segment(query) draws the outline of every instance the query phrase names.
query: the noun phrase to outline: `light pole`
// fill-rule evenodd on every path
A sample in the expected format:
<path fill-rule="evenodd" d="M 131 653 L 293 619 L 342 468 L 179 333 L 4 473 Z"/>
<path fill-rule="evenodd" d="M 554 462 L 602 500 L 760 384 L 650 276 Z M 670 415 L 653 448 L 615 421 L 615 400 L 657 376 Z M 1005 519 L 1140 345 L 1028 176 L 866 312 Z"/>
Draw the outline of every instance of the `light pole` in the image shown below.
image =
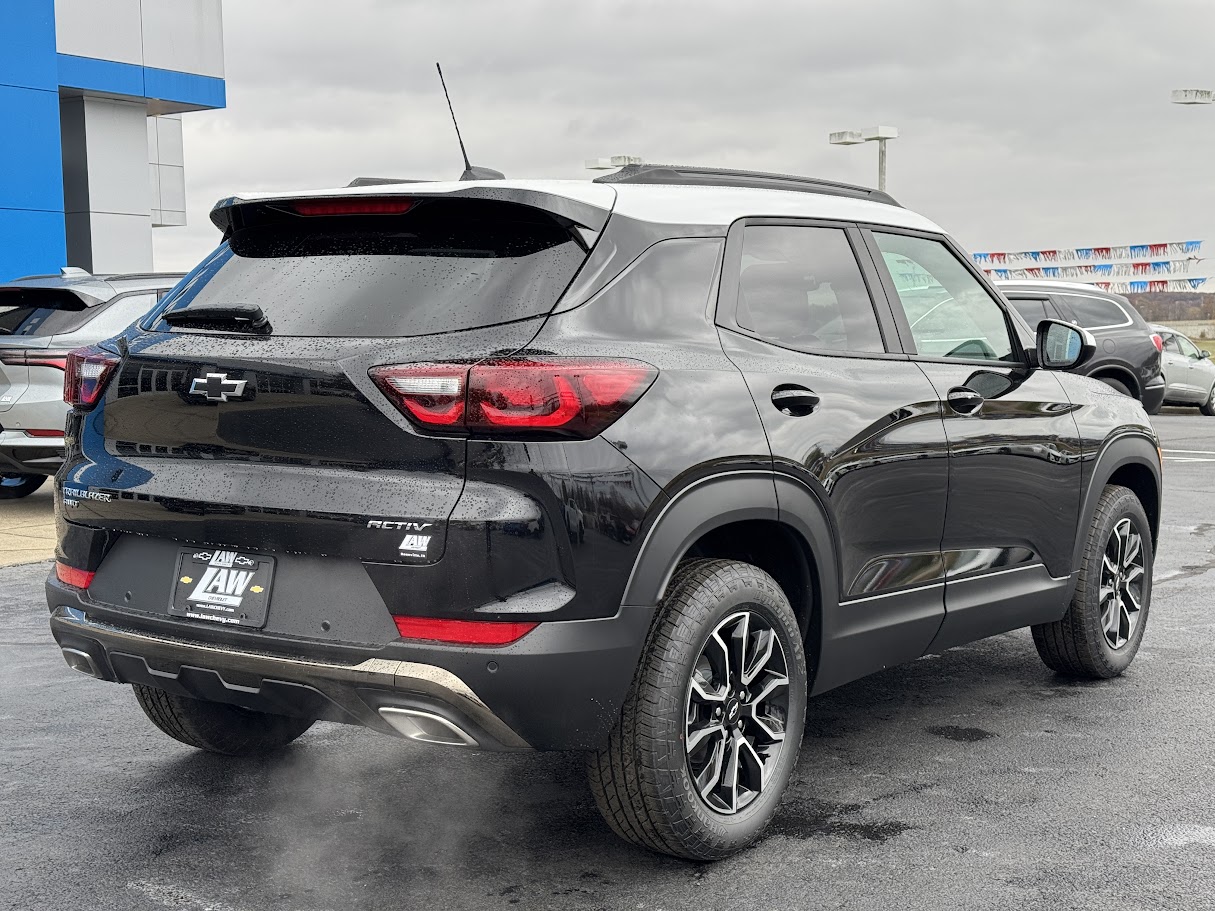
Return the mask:
<path fill-rule="evenodd" d="M 898 129 L 893 126 L 878 126 L 861 130 L 848 130 L 829 133 L 829 140 L 830 144 L 847 145 L 859 144 L 870 141 L 878 141 L 878 189 L 884 192 L 886 188 L 886 146 L 887 140 L 897 138 L 899 134 Z"/>
<path fill-rule="evenodd" d="M 585 160 L 584 168 L 594 170 L 609 170 L 632 165 L 641 165 L 645 160 L 641 157 L 636 156 L 616 155 L 618 156 L 604 157 Z"/>
<path fill-rule="evenodd" d="M 1172 103 L 1185 105 L 1208 104 L 1215 102 L 1215 91 L 1203 89 L 1178 89 L 1171 92 L 1170 99 Z"/>

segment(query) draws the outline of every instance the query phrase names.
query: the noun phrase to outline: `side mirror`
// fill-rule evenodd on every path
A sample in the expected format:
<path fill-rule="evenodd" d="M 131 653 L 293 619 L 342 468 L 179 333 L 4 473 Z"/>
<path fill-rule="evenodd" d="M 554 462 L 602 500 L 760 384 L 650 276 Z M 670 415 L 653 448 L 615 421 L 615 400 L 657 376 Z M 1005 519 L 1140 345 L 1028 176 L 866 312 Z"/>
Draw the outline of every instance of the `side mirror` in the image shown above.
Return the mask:
<path fill-rule="evenodd" d="M 1207 350 L 1204 349 L 1200 351 L 1200 359 L 1207 359 L 1211 358 L 1211 353 Z"/>
<path fill-rule="evenodd" d="M 1092 335 L 1086 330 L 1070 323 L 1056 320 L 1043 320 L 1038 325 L 1036 335 L 1036 349 L 1038 365 L 1043 368 L 1053 370 L 1068 370 L 1080 366 L 1091 358 L 1095 351 L 1095 341 Z"/>

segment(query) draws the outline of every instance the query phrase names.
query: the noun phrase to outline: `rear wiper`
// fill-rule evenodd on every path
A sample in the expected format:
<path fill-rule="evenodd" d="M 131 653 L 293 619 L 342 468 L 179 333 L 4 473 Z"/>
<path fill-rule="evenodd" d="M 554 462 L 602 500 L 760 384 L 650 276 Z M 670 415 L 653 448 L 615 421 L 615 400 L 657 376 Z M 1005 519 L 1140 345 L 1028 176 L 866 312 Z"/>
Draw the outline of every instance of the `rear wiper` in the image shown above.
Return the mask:
<path fill-rule="evenodd" d="M 162 319 L 172 326 L 229 331 L 246 332 L 251 334 L 268 335 L 272 333 L 272 327 L 259 306 L 251 304 L 217 304 L 213 305 L 198 305 L 168 312 L 162 315 Z"/>

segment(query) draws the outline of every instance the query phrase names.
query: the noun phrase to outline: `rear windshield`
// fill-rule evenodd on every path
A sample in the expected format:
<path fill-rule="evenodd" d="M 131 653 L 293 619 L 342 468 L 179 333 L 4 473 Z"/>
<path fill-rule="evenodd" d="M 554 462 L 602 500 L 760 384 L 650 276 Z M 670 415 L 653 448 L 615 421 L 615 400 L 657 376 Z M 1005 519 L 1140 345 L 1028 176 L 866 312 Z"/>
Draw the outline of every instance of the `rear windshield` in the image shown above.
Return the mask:
<path fill-rule="evenodd" d="M 570 229 L 542 211 L 511 203 L 468 200 L 421 200 L 403 215 L 341 216 L 299 216 L 288 213 L 236 231 L 174 291 L 164 311 L 241 304 L 259 305 L 276 336 L 384 337 L 418 335 L 487 326 L 550 312 L 586 258 L 586 250 Z M 157 322 L 156 329 L 189 333 L 199 330 Z"/>
<path fill-rule="evenodd" d="M 50 289 L 9 288 L 0 290 L 0 336 L 43 337 L 71 332 L 83 326 L 94 314 L 84 299 L 69 291 Z"/>

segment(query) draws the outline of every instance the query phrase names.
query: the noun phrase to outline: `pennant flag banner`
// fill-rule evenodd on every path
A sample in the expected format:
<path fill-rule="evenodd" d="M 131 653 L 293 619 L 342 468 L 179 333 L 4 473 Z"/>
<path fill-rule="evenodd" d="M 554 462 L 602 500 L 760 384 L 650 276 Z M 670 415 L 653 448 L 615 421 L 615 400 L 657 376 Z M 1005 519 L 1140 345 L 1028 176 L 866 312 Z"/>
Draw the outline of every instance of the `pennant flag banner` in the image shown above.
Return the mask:
<path fill-rule="evenodd" d="M 1123 277 L 1145 275 L 1179 275 L 1188 274 L 1196 263 L 1205 261 L 1198 256 L 1180 260 L 1168 260 L 1115 263 L 1093 263 L 1081 265 L 1041 266 L 1030 266 L 1019 268 L 984 268 L 985 272 L 1001 280 L 1014 279 L 1064 279 L 1100 277 Z"/>
<path fill-rule="evenodd" d="M 974 260 L 981 265 L 992 265 L 1089 262 L 1095 260 L 1158 260 L 1163 257 L 1180 255 L 1189 256 L 1199 254 L 1204 241 L 1192 240 L 1175 242 L 1099 247 L 1075 248 L 1010 252 L 986 252 L 973 254 Z"/>

